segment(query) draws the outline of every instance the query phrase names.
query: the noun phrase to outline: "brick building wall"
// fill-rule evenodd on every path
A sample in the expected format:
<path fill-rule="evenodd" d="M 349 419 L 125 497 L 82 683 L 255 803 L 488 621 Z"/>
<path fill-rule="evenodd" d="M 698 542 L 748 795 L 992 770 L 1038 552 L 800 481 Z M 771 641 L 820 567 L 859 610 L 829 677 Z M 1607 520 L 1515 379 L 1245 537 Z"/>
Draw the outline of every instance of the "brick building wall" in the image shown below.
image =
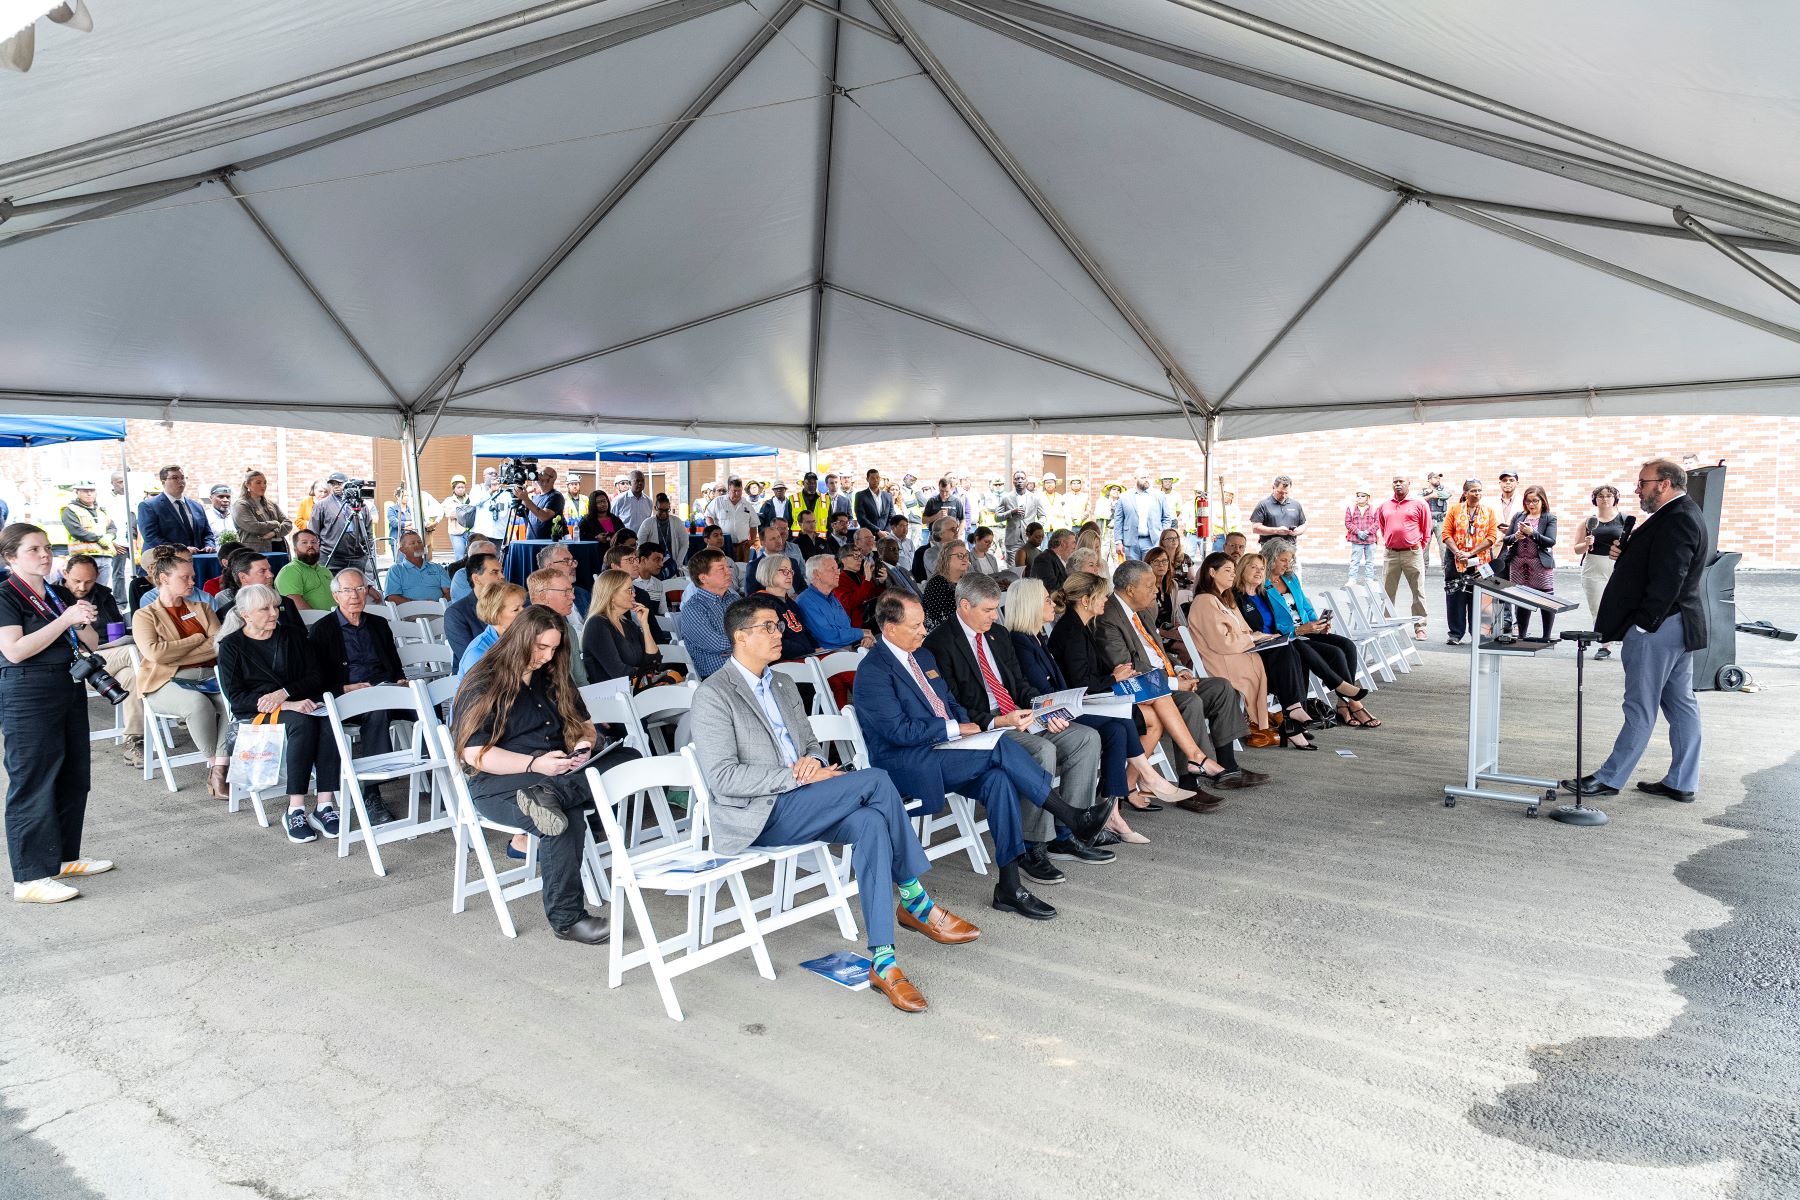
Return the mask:
<path fill-rule="evenodd" d="M 1379 501 L 1396 469 L 1419 481 L 1427 469 L 1441 469 L 1453 488 L 1470 475 L 1492 483 L 1504 467 L 1519 469 L 1523 483 L 1542 483 L 1563 519 L 1586 517 L 1591 487 L 1609 481 L 1627 494 L 1638 463 L 1653 455 L 1730 464 L 1721 543 L 1744 554 L 1747 567 L 1800 567 L 1800 541 L 1792 537 L 1800 507 L 1789 485 L 1800 481 L 1800 417 L 1691 416 L 1455 422 L 1392 426 L 1223 442 L 1215 453 L 1214 473 L 1235 496 L 1242 521 L 1278 472 L 1289 476 L 1317 531 L 1307 537 L 1306 558 L 1321 561 L 1343 561 L 1341 511 L 1358 485 Z M 1189 500 L 1202 471 L 1200 452 L 1191 442 L 1123 437 L 1022 434 L 887 442 L 824 451 L 818 468 L 862 475 L 871 465 L 895 476 L 908 469 L 929 480 L 946 471 L 984 482 L 1015 467 L 1039 477 L 1047 461 L 1086 481 L 1091 492 L 1114 480 L 1128 484 L 1140 464 L 1154 476 L 1174 472 Z M 381 444 L 374 439 L 268 427 L 132 420 L 126 446 L 135 485 L 153 486 L 156 467 L 181 462 L 196 494 L 216 482 L 236 482 L 250 466 L 265 471 L 285 510 L 292 515 L 309 482 L 336 470 L 373 477 Z M 103 486 L 120 459 L 116 442 L 0 452 L 0 493 L 17 512 L 34 511 L 36 496 L 52 497 L 51 484 L 85 474 Z M 777 458 L 696 464 L 693 479 L 724 478 L 734 470 L 750 478 L 799 480 L 806 456 L 785 451 Z M 447 493 L 449 469 L 467 454 L 448 445 L 423 486 L 437 497 Z M 399 478 L 377 480 L 389 492 Z"/>

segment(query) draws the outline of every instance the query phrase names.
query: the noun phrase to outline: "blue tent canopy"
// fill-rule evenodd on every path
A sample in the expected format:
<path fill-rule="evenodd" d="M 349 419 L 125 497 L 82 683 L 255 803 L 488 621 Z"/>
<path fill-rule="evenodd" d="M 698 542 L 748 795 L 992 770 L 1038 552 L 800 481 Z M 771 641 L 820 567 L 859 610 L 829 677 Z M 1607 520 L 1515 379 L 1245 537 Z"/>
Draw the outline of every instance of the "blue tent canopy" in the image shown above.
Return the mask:
<path fill-rule="evenodd" d="M 581 459 L 597 457 L 603 461 L 628 462 L 663 462 L 768 457 L 779 453 L 774 446 L 669 437 L 596 435 L 577 432 L 478 436 L 473 439 L 473 452 L 476 457 L 534 456 L 544 458 Z"/>
<path fill-rule="evenodd" d="M 123 440 L 126 436 L 125 420 L 120 419 L 74 418 L 52 418 L 12 415 L 0 417 L 0 447 L 14 448 L 73 442 L 108 440 Z"/>

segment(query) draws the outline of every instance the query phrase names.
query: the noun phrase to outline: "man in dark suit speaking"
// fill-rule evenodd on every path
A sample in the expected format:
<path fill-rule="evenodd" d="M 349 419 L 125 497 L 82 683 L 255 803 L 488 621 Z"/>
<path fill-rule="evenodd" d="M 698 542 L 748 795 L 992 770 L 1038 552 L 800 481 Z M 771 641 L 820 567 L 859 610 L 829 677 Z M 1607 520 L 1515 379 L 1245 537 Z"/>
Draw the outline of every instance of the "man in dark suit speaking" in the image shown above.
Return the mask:
<path fill-rule="evenodd" d="M 1686 471 L 1670 460 L 1653 460 L 1640 466 L 1636 486 L 1639 503 L 1648 515 L 1612 551 L 1617 561 L 1595 620 L 1602 641 L 1623 640 L 1621 659 L 1625 669 L 1624 724 L 1605 763 L 1592 774 L 1562 784 L 1582 796 L 1616 795 L 1648 746 L 1659 707 L 1668 721 L 1672 760 L 1666 777 L 1658 782 L 1638 782 L 1638 790 L 1684 802 L 1695 799 L 1701 750 L 1701 720 L 1693 689 L 1691 652 L 1707 646 L 1707 625 L 1699 586 L 1711 553 L 1700 508 L 1686 493 Z"/>

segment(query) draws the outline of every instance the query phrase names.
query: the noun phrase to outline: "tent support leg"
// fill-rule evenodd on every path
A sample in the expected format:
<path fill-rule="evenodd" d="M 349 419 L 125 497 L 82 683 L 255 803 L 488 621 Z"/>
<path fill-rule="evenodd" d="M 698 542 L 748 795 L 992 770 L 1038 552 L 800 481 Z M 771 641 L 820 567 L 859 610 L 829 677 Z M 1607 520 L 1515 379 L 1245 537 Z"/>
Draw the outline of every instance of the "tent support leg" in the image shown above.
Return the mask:
<path fill-rule="evenodd" d="M 420 480 L 419 459 L 421 447 L 416 435 L 415 418 L 410 414 L 403 418 L 401 433 L 401 454 L 404 485 L 409 498 L 414 522 L 422 537 L 427 518 L 424 506 L 422 485 Z M 398 532 L 390 530 L 391 545 L 389 553 L 398 558 Z M 431 548 L 428 542 L 425 547 L 427 559 L 431 557 Z"/>
<path fill-rule="evenodd" d="M 1800 287 L 1756 258 L 1740 247 L 1731 243 L 1695 218 L 1682 208 L 1676 207 L 1672 212 L 1677 223 L 1791 300 L 1800 303 Z"/>

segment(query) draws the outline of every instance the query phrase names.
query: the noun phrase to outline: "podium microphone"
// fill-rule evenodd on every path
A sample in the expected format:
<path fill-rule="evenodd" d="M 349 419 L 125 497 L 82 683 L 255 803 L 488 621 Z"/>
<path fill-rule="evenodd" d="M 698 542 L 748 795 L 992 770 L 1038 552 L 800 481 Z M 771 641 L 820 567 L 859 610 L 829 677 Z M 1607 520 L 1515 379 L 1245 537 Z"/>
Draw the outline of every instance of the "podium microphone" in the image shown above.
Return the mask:
<path fill-rule="evenodd" d="M 1576 642 L 1577 680 L 1575 761 L 1574 779 L 1578 785 L 1583 776 L 1582 764 L 1583 750 L 1583 710 L 1585 653 L 1590 644 L 1602 640 L 1597 631 L 1576 630 L 1560 633 L 1560 640 Z M 1608 816 L 1599 809 L 1586 807 L 1578 790 L 1573 805 L 1561 805 L 1549 813 L 1550 819 L 1574 826 L 1595 826 L 1607 823 Z M 1635 517 L 1624 517 L 1625 533 L 1621 538 L 1621 545 L 1635 523 Z"/>

